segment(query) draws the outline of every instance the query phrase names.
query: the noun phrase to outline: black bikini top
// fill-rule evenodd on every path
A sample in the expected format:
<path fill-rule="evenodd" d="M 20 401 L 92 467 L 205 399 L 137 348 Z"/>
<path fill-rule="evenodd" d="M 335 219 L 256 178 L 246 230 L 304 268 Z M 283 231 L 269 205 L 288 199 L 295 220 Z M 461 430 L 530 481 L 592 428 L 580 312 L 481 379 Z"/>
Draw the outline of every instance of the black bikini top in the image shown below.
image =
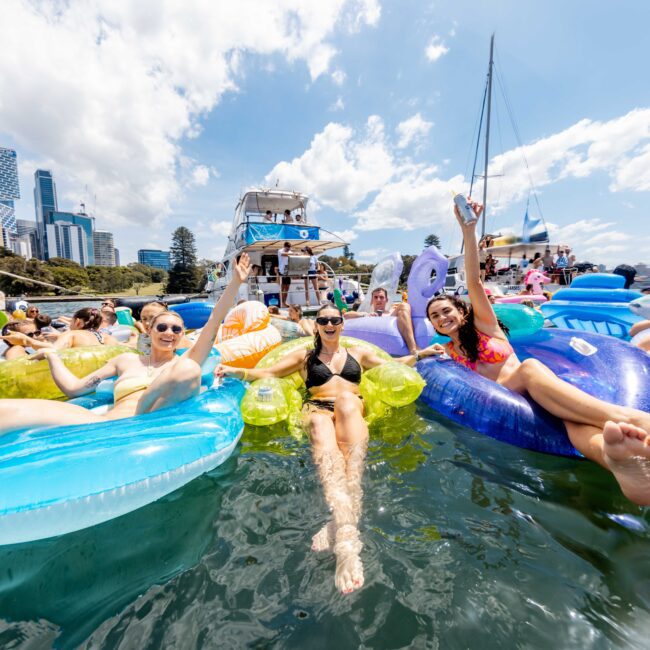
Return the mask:
<path fill-rule="evenodd" d="M 317 357 L 310 356 L 307 365 L 307 377 L 305 383 L 307 389 L 324 385 L 336 375 L 352 383 L 359 384 L 361 380 L 362 369 L 357 360 L 346 351 L 346 361 L 340 373 L 333 373 L 328 366 Z"/>

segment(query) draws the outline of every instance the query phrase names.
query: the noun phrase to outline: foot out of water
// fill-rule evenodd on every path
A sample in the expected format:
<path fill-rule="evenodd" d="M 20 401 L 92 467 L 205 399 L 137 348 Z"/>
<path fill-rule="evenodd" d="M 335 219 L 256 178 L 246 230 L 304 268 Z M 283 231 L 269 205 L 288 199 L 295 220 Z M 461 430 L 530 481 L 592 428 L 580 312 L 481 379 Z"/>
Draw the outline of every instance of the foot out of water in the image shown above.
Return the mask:
<path fill-rule="evenodd" d="M 290 437 L 269 439 L 268 431 L 248 427 L 238 452 L 227 463 L 158 502 L 106 524 L 58 538 L 0 548 L 0 647 L 5 648 L 191 648 L 504 648 L 646 648 L 650 633 L 650 510 L 633 506 L 622 496 L 612 476 L 593 463 L 543 455 L 515 448 L 453 425 L 424 406 L 413 407 L 372 427 L 360 528 L 365 586 L 350 595 L 340 595 L 334 583 L 335 555 L 312 551 L 313 538 L 329 519 L 307 443 Z M 331 544 L 325 530 L 321 543 Z"/>

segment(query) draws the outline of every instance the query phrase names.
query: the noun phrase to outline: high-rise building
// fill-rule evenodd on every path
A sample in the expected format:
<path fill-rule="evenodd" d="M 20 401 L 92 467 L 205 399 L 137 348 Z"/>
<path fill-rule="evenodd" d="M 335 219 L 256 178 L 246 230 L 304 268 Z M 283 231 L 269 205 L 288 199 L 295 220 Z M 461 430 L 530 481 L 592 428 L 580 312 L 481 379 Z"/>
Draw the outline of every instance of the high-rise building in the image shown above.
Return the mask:
<path fill-rule="evenodd" d="M 82 265 L 95 265 L 94 242 L 93 234 L 94 232 L 94 218 L 82 212 L 78 213 L 74 213 L 55 210 L 49 212 L 48 224 L 66 223 L 81 227 L 85 233 L 85 243 L 86 249 L 84 255 L 86 263 Z"/>
<path fill-rule="evenodd" d="M 55 257 L 65 258 L 76 262 L 82 266 L 87 266 L 88 262 L 87 257 L 88 246 L 86 238 L 86 234 L 83 227 L 67 222 L 60 222 L 56 223 L 49 223 L 45 225 L 47 247 L 46 254 L 48 259 Z"/>
<path fill-rule="evenodd" d="M 120 254 L 119 249 L 115 248 L 114 249 L 114 264 L 116 267 L 120 266 Z"/>
<path fill-rule="evenodd" d="M 94 243 L 94 251 L 95 265 L 102 266 L 115 266 L 115 259 L 113 233 L 101 230 L 95 230 L 93 235 Z"/>
<path fill-rule="evenodd" d="M 56 188 L 51 171 L 40 170 L 35 171 L 34 203 L 35 207 L 35 216 L 37 225 L 39 249 L 36 255 L 42 259 L 47 259 L 47 252 L 48 248 L 46 226 L 50 222 L 50 214 L 57 210 L 57 203 Z"/>
<path fill-rule="evenodd" d="M 16 151 L 8 148 L 0 147 L 0 244 L 7 248 L 11 248 L 11 238 L 17 234 L 14 201 L 20 198 L 20 194 L 17 165 L 17 158 Z"/>
<path fill-rule="evenodd" d="M 151 249 L 140 249 L 138 252 L 138 262 L 141 264 L 169 271 L 171 266 L 170 257 L 170 252 L 161 250 Z"/>

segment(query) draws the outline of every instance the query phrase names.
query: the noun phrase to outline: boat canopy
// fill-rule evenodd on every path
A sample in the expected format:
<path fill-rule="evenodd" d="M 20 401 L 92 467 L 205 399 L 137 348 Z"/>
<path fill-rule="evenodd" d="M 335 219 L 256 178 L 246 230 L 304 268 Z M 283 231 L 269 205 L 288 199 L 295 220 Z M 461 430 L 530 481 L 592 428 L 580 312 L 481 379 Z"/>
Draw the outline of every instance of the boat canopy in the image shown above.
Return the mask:
<path fill-rule="evenodd" d="M 280 219 L 285 210 L 289 210 L 293 216 L 300 215 L 303 223 L 307 223 L 307 209 L 308 197 L 297 192 L 270 190 L 252 190 L 245 193 L 236 207 L 234 229 L 243 223 L 258 222 L 262 221 L 266 212 L 270 211 Z M 309 225 L 316 225 L 314 221 L 310 218 Z"/>

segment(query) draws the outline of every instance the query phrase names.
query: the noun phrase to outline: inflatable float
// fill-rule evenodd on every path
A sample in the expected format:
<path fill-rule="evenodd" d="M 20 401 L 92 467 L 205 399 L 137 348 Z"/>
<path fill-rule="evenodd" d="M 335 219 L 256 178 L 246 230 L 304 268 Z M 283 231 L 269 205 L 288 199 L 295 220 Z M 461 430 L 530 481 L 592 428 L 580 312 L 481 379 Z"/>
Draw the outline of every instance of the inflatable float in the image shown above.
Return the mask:
<path fill-rule="evenodd" d="M 227 315 L 219 329 L 217 339 L 216 348 L 222 356 L 222 364 L 242 368 L 252 368 L 271 350 L 279 345 L 283 341 L 280 333 L 270 322 L 270 316 L 267 308 L 263 303 L 256 301 L 248 301 L 234 307 Z"/>
<path fill-rule="evenodd" d="M 47 359 L 36 361 L 24 358 L 3 362 L 0 366 L 0 398 L 25 398 L 62 399 L 66 397 L 56 385 L 52 377 Z M 93 346 L 64 349 L 59 350 L 58 354 L 68 369 L 78 377 L 82 377 L 102 367 L 108 360 L 122 353 L 134 353 L 133 348 L 122 346 L 97 345 Z"/>
<path fill-rule="evenodd" d="M 271 316 L 270 322 L 280 333 L 282 340 L 285 341 L 293 340 L 297 338 L 304 337 L 305 333 L 297 322 Z"/>
<path fill-rule="evenodd" d="M 223 385 L 169 408 L 130 418 L 85 425 L 26 430 L 5 434 L 0 441 L 0 481 L 3 486 L 0 496 L 0 544 L 14 544 L 56 536 L 98 524 L 139 508 L 158 499 L 225 461 L 234 451 L 243 429 L 239 405 L 244 390 L 243 383 L 227 378 Z M 113 399 L 109 393 L 92 398 L 78 398 L 75 402 L 91 408 L 108 404 Z"/>
<path fill-rule="evenodd" d="M 200 329 L 206 324 L 214 308 L 214 303 L 206 302 L 187 302 L 176 305 L 171 305 L 169 309 L 179 314 L 182 318 L 186 329 Z"/>
<path fill-rule="evenodd" d="M 247 390 L 241 405 L 242 416 L 246 423 L 261 426 L 270 426 L 299 415 L 303 405 L 303 396 L 306 395 L 304 383 L 298 372 L 284 378 L 265 378 L 252 382 Z M 415 401 L 424 387 L 424 381 L 414 369 L 396 362 L 390 362 L 363 372 L 360 388 L 360 392 L 363 397 L 366 411 L 366 419 L 370 421 L 384 414 L 388 408 L 402 407 Z M 270 353 L 259 362 L 258 368 L 270 367 L 287 354 L 299 349 L 306 350 L 313 349 L 313 338 L 305 337 L 284 344 Z M 344 336 L 339 340 L 342 347 L 365 347 L 374 351 L 381 357 L 389 361 L 391 357 L 375 346 L 363 341 Z"/>
<path fill-rule="evenodd" d="M 563 423 L 527 398 L 511 391 L 448 359 L 429 358 L 418 363 L 416 367 L 426 382 L 421 398 L 426 404 L 453 421 L 493 438 L 527 449 L 564 456 L 580 456 L 568 439 Z M 626 343 L 607 336 L 563 330 L 545 329 L 529 336 L 515 338 L 511 342 L 519 359 L 535 358 L 547 365 L 557 376 L 591 395 L 609 402 L 646 411 L 650 411 L 650 360 L 646 353 Z"/>
<path fill-rule="evenodd" d="M 641 293 L 623 288 L 626 280 L 623 276 L 612 274 L 585 274 L 574 279 L 569 288 L 562 289 L 553 294 L 553 299 L 541 306 L 544 316 L 557 327 L 607 335 L 626 340 L 631 326 L 641 318 L 630 309 L 630 301 L 643 297 Z"/>

